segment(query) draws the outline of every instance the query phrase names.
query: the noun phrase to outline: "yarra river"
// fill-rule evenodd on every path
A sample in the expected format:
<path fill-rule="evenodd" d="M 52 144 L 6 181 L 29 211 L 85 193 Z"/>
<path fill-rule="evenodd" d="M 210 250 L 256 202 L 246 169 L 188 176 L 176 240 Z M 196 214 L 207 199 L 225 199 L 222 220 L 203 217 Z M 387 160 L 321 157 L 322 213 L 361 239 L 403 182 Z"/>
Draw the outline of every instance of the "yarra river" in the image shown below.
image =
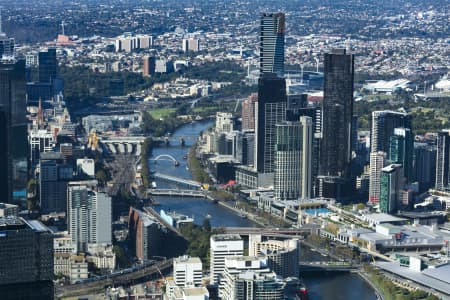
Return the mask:
<path fill-rule="evenodd" d="M 309 299 L 314 300 L 375 300 L 376 296 L 370 286 L 356 274 L 350 273 L 340 273 L 336 274 L 326 274 L 302 276 L 309 293 Z M 173 211 L 193 217 L 196 224 L 201 224 L 206 216 L 210 216 L 210 222 L 213 227 L 251 227 L 256 226 L 248 220 L 236 215 L 223 207 L 204 199 L 185 197 L 183 198 L 157 197 L 157 200 L 161 205 L 155 208 L 158 210 Z M 192 179 L 190 172 L 187 168 L 187 161 L 183 158 L 188 152 L 191 145 L 195 143 L 194 137 L 199 135 L 199 133 L 212 125 L 211 121 L 197 122 L 185 125 L 177 129 L 172 135 L 175 141 L 169 147 L 163 146 L 153 148 L 152 156 L 155 157 L 161 154 L 169 154 L 179 161 L 180 165 L 177 167 L 170 161 L 149 162 L 149 166 L 152 171 L 188 179 Z M 319 254 L 306 248 L 302 247 L 301 252 L 301 260 L 321 260 L 326 259 Z M 158 188 L 177 188 L 176 184 L 172 184 L 158 180 L 156 182 Z M 178 137 L 187 137 L 185 147 L 181 147 Z"/>

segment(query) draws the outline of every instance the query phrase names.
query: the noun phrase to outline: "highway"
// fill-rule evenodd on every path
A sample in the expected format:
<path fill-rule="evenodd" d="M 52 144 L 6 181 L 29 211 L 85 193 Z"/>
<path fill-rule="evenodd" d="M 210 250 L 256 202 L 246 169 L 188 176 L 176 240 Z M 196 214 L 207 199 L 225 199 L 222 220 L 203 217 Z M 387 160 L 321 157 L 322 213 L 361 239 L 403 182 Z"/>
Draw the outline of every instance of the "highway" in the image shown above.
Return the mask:
<path fill-rule="evenodd" d="M 141 269 L 128 272 L 124 270 L 120 273 L 109 275 L 107 278 L 89 282 L 55 287 L 55 291 L 56 297 L 74 297 L 102 291 L 109 286 L 128 285 L 134 283 L 145 281 L 151 278 L 160 277 L 159 271 L 164 272 L 171 268 L 173 263 L 172 259 L 168 259 L 163 261 L 158 262 L 155 264 Z"/>

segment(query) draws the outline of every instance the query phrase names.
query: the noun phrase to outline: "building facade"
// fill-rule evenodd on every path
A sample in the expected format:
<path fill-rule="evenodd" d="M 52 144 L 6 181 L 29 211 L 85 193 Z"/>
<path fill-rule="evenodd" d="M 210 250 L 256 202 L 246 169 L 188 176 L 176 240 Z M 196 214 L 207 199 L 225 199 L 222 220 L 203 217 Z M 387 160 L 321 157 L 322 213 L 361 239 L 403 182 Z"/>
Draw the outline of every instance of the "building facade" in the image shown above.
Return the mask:
<path fill-rule="evenodd" d="M 67 193 L 68 200 L 67 207 L 67 220 L 69 232 L 72 238 L 72 241 L 76 246 L 77 251 L 86 251 L 88 244 L 112 244 L 112 208 L 111 199 L 107 194 L 96 190 L 96 181 L 82 181 L 80 182 L 69 182 Z"/>
<path fill-rule="evenodd" d="M 211 236 L 210 241 L 210 280 L 211 284 L 220 284 L 222 276 L 225 269 L 225 258 L 232 256 L 242 256 L 244 252 L 244 242 L 239 235 L 225 234 L 220 234 Z"/>
<path fill-rule="evenodd" d="M 181 287 L 200 286 L 202 282 L 202 263 L 199 257 L 180 256 L 182 257 L 175 258 L 173 262 L 173 266 L 174 280 L 176 285 Z"/>
<path fill-rule="evenodd" d="M 437 145 L 436 156 L 436 165 L 435 188 L 439 190 L 443 190 L 448 187 L 449 183 L 450 157 L 450 132 L 445 130 L 438 133 L 436 144 Z"/>
<path fill-rule="evenodd" d="M 291 200 L 300 198 L 305 199 L 309 198 L 311 193 L 311 169 L 312 135 L 312 123 L 311 118 L 305 117 L 301 117 L 300 122 L 293 122 L 287 121 L 276 124 L 275 166 L 274 181 L 274 190 L 276 198 L 282 200 Z"/>
<path fill-rule="evenodd" d="M 397 211 L 400 205 L 401 201 L 401 192 L 403 189 L 404 180 L 403 169 L 402 165 L 398 164 L 391 164 L 382 169 L 381 172 L 380 185 L 381 183 L 380 192 L 380 211 L 383 213 L 387 213 L 391 214 Z"/>
<path fill-rule="evenodd" d="M 258 101 L 256 106 L 255 141 L 255 160 L 258 173 L 273 173 L 274 169 L 276 136 L 276 130 L 275 125 L 286 120 L 286 108 L 287 104 L 285 80 L 282 78 L 277 77 L 272 73 L 268 74 L 263 74 L 258 81 Z"/>
<path fill-rule="evenodd" d="M 353 100 L 354 64 L 354 56 L 351 54 L 347 54 L 345 49 L 333 49 L 331 53 L 325 53 L 324 70 L 324 95 L 322 107 L 322 137 L 320 151 L 320 175 L 329 176 L 336 176 L 346 178 L 350 175 L 351 157 L 351 136 L 352 132 Z"/>
<path fill-rule="evenodd" d="M 242 106 L 242 130 L 254 130 L 255 128 L 255 109 L 256 103 L 258 99 L 258 95 L 256 93 L 252 93 L 247 99 L 243 101 Z"/>
<path fill-rule="evenodd" d="M 25 93 L 25 61 L 18 61 L 14 63 L 0 63 L 0 139 L 3 144 L 0 148 L 0 195 L 2 195 L 5 202 L 11 203 L 15 201 L 26 200 L 26 190 L 28 178 L 28 153 L 27 128 Z"/>
<path fill-rule="evenodd" d="M 34 220 L 30 221 L 15 217 L 9 217 L 0 219 L 0 294 L 2 299 L 35 299 L 36 295 L 43 299 L 54 299 L 53 280 L 53 237 L 51 232 L 48 228 L 38 221 Z"/>
<path fill-rule="evenodd" d="M 260 63 L 260 74 L 269 73 L 274 73 L 281 78 L 284 74 L 284 66 L 285 22 L 285 15 L 282 13 L 262 13 L 260 19 L 260 33 L 259 37 L 260 57 L 259 59 Z"/>
<path fill-rule="evenodd" d="M 369 197 L 368 201 L 371 203 L 378 203 L 380 199 L 380 185 L 381 171 L 384 167 L 386 163 L 386 153 L 381 151 L 375 152 L 370 153 L 370 166 L 369 189 Z"/>

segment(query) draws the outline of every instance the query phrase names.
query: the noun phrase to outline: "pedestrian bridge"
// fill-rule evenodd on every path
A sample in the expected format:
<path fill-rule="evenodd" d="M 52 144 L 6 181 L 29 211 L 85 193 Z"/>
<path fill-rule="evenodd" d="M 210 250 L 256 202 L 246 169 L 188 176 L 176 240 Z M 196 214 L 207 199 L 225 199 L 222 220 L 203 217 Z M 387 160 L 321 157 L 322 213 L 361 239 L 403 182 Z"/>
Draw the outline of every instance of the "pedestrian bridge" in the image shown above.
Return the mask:
<path fill-rule="evenodd" d="M 300 263 L 300 272 L 350 272 L 350 271 L 358 269 L 358 265 L 353 265 L 349 263 L 345 262 L 333 261 L 305 261 Z"/>
<path fill-rule="evenodd" d="M 154 158 L 150 158 L 149 160 L 154 161 L 156 163 L 158 161 L 169 161 L 173 162 L 176 167 L 177 165 L 178 167 L 179 163 L 172 155 L 168 154 L 163 154 L 159 155 Z"/>
<path fill-rule="evenodd" d="M 202 191 L 194 190 L 173 189 L 148 189 L 148 194 L 155 196 L 163 196 L 184 197 L 193 197 L 204 198 L 206 197 L 204 193 Z"/>
<path fill-rule="evenodd" d="M 153 177 L 159 179 L 175 183 L 185 185 L 189 187 L 199 188 L 201 187 L 201 183 L 196 181 L 178 177 L 164 174 L 157 172 L 156 171 L 153 175 Z"/>

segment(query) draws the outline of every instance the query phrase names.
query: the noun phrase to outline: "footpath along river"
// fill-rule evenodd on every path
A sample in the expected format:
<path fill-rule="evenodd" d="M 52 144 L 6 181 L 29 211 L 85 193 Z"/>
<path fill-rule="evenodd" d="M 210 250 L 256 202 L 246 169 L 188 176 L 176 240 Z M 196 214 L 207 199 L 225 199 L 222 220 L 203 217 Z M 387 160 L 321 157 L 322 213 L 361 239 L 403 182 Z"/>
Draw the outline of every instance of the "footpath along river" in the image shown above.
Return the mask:
<path fill-rule="evenodd" d="M 371 287 L 355 273 L 340 273 L 338 274 L 323 274 L 311 276 L 303 276 L 304 281 L 308 289 L 311 300 L 376 300 L 375 294 Z M 163 209 L 167 211 L 175 211 L 193 217 L 197 224 L 201 224 L 206 216 L 210 216 L 211 226 L 216 227 L 222 226 L 229 227 L 252 227 L 256 225 L 248 220 L 236 215 L 230 211 L 223 207 L 203 199 L 186 197 L 182 198 L 157 197 L 157 201 L 162 204 L 155 208 L 158 210 Z M 172 156 L 181 163 L 177 168 L 173 163 L 168 161 L 149 162 L 149 166 L 152 171 L 188 179 L 192 179 L 192 176 L 187 168 L 187 161 L 183 158 L 188 152 L 191 145 L 195 143 L 194 137 L 199 135 L 201 131 L 205 130 L 213 124 L 212 121 L 205 121 L 188 124 L 180 127 L 172 134 L 176 141 L 169 146 L 160 146 L 153 149 L 152 158 L 162 154 L 168 154 Z M 301 260 L 311 260 L 326 259 L 319 254 L 308 249 L 302 246 L 301 253 Z M 158 188 L 177 188 L 177 185 L 158 180 L 156 182 Z M 187 137 L 185 147 L 182 147 L 178 141 L 178 137 Z"/>

